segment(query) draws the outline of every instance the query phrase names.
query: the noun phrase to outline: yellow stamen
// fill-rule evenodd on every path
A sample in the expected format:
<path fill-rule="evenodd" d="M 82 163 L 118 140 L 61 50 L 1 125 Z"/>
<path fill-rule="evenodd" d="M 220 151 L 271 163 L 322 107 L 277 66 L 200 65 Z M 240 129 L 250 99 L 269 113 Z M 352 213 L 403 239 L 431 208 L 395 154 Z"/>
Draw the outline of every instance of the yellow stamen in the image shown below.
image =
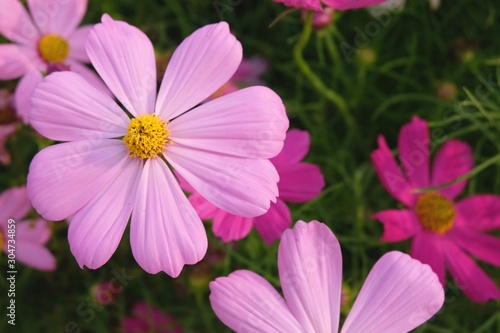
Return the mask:
<path fill-rule="evenodd" d="M 162 153 L 167 144 L 171 144 L 173 142 L 169 138 L 170 132 L 166 127 L 169 121 L 163 121 L 159 116 L 150 114 L 144 114 L 132 119 L 127 129 L 127 133 L 123 139 L 127 148 L 130 151 L 129 156 L 144 159 L 155 157 Z"/>
<path fill-rule="evenodd" d="M 443 234 L 452 228 L 456 212 L 452 202 L 442 195 L 434 192 L 422 194 L 418 199 L 415 209 L 416 213 L 425 229 L 439 234 Z"/>
<path fill-rule="evenodd" d="M 64 39 L 58 35 L 54 34 L 47 34 L 40 39 L 38 46 L 39 51 L 40 55 L 47 63 L 51 63 L 64 62 L 68 55 L 70 50 L 68 42 Z"/>

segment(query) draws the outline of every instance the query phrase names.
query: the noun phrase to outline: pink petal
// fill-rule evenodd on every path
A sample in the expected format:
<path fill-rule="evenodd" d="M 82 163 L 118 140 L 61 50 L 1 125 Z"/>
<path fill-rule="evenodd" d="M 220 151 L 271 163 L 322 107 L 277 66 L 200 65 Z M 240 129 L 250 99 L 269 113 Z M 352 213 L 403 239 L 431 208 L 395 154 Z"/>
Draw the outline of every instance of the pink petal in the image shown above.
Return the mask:
<path fill-rule="evenodd" d="M 92 25 L 85 25 L 75 30 L 69 35 L 68 40 L 70 47 L 69 59 L 73 59 L 82 62 L 89 63 L 90 59 L 85 48 L 88 35 L 94 26 Z"/>
<path fill-rule="evenodd" d="M 344 324 L 341 333 L 377 332 L 392 333 L 408 332 L 430 319 L 442 306 L 444 302 L 444 291 L 436 275 L 429 267 L 401 252 L 394 251 L 386 254 L 376 263 L 370 272 Z"/>
<path fill-rule="evenodd" d="M 252 228 L 253 224 L 253 218 L 246 218 L 227 213 L 219 209 L 218 209 L 214 217 L 213 222 L 212 228 L 214 235 L 222 239 L 223 242 L 227 242 L 239 240 L 245 238 L 250 232 Z"/>
<path fill-rule="evenodd" d="M 263 87 L 250 87 L 213 100 L 194 109 L 171 122 L 168 126 L 171 132 L 171 138 L 176 145 L 191 147 L 209 152 L 252 158 L 269 158 L 275 156 L 282 148 L 288 126 L 288 119 L 281 99 L 270 89 Z"/>
<path fill-rule="evenodd" d="M 429 134 L 428 123 L 414 115 L 411 122 L 403 126 L 400 131 L 398 141 L 398 148 L 400 158 L 405 174 L 414 188 L 423 188 L 428 187 L 430 183 L 429 171 L 430 161 L 429 163 L 430 150 L 429 145 L 430 141 Z"/>
<path fill-rule="evenodd" d="M 380 240 L 387 242 L 398 242 L 404 240 L 413 236 L 422 229 L 419 220 L 414 211 L 405 209 L 393 209 L 389 210 L 384 210 L 372 215 L 370 219 L 379 220 L 384 226 L 384 233 Z"/>
<path fill-rule="evenodd" d="M 195 106 L 211 95 L 231 78 L 241 62 L 242 56 L 242 46 L 231 33 L 226 21 L 202 27 L 194 32 L 181 43 L 175 51 L 169 63 L 160 88 L 155 113 L 165 119 L 172 119 Z"/>
<path fill-rule="evenodd" d="M 200 219 L 180 188 L 174 176 L 165 163 L 159 159 L 150 159 L 145 162 L 138 189 L 132 214 L 131 231 L 131 242 L 133 254 L 136 260 L 143 269 L 152 274 L 163 271 L 172 277 L 177 277 L 185 264 L 195 264 L 203 258 L 207 249 L 207 241 L 206 232 Z"/>
<path fill-rule="evenodd" d="M 310 144 L 310 137 L 309 132 L 303 130 L 295 129 L 290 129 L 286 134 L 283 147 L 279 154 L 272 158 L 271 160 L 276 167 L 279 168 L 282 166 L 287 166 L 292 165 L 301 161 L 307 154 L 309 150 Z"/>
<path fill-rule="evenodd" d="M 322 0 L 324 4 L 337 10 L 345 11 L 346 10 L 362 8 L 366 7 L 375 6 L 382 3 L 386 1 L 387 0 Z"/>
<path fill-rule="evenodd" d="M 31 15 L 41 32 L 45 34 L 54 33 L 66 38 L 73 32 L 81 21 L 87 10 L 87 0 L 54 1 L 40 0 L 27 0 Z"/>
<path fill-rule="evenodd" d="M 278 2 L 282 3 L 286 6 L 298 8 L 309 9 L 316 11 L 320 11 L 322 10 L 322 6 L 320 1 L 318 0 L 273 0 L 274 2 Z"/>
<path fill-rule="evenodd" d="M 105 13 L 102 18 L 102 23 L 95 25 L 93 30 L 89 34 L 86 41 L 86 47 L 87 53 L 97 71 L 111 91 L 131 114 L 135 116 L 146 113 L 152 113 L 155 105 L 156 87 L 156 66 L 153 46 L 147 36 L 137 28 L 121 21 L 115 21 Z"/>
<path fill-rule="evenodd" d="M 272 163 L 267 160 L 247 159 L 212 153 L 183 146 L 174 143 L 167 148 L 165 155 L 169 163 L 205 198 L 220 209 L 235 215 L 245 217 L 254 217 L 264 214 L 269 208 L 270 204 L 278 195 L 278 175 Z"/>
<path fill-rule="evenodd" d="M 104 83 L 96 72 L 80 62 L 75 60 L 70 59 L 66 61 L 69 66 L 71 71 L 79 74 L 87 81 L 93 86 L 103 93 L 104 93 L 110 97 L 114 100 L 114 97 L 112 93 L 109 89 Z M 120 114 L 125 114 L 122 110 Z"/>
<path fill-rule="evenodd" d="M 259 56 L 254 56 L 251 58 L 243 58 L 238 68 L 232 77 L 230 81 L 235 82 L 241 82 L 250 85 L 261 85 L 262 81 L 260 78 L 266 71 L 268 67 L 267 61 L 263 58 Z"/>
<path fill-rule="evenodd" d="M 480 194 L 468 197 L 454 204 L 460 218 L 457 218 L 455 223 L 460 224 L 468 228 L 471 228 L 478 231 L 488 231 L 500 228 L 500 196 L 485 194 Z"/>
<path fill-rule="evenodd" d="M 0 196 L 0 223 L 5 223 L 6 225 L 8 219 L 20 220 L 22 218 L 31 210 L 31 205 L 27 195 L 26 188 L 25 186 L 21 187 L 14 187 L 10 188 L 3 192 Z"/>
<path fill-rule="evenodd" d="M 34 268 L 39 270 L 48 271 L 56 269 L 56 263 L 55 258 L 49 250 L 42 246 L 36 243 L 32 243 L 27 241 L 16 241 L 16 260 L 26 265 Z"/>
<path fill-rule="evenodd" d="M 31 163 L 28 177 L 27 188 L 28 196 L 37 212 L 48 220 L 56 221 L 65 219 L 76 212 L 93 198 L 122 168 L 128 157 L 128 152 L 122 140 L 106 140 L 97 141 L 80 141 L 64 143 L 45 148 L 36 155 Z"/>
<path fill-rule="evenodd" d="M 37 29 L 33 24 L 29 15 L 23 5 L 19 0 L 1 0 L 0 23 L 0 34 L 4 36 L 9 40 L 23 44 L 34 44 L 39 35 Z"/>
<path fill-rule="evenodd" d="M 189 201 L 201 219 L 205 220 L 210 219 L 212 219 L 215 215 L 220 209 L 215 206 L 209 202 L 209 201 L 204 198 L 197 192 L 193 192 L 189 197 Z"/>
<path fill-rule="evenodd" d="M 495 300 L 500 299 L 500 290 L 479 266 L 456 245 L 452 242 L 447 243 L 445 254 L 446 256 L 446 264 L 448 267 L 452 276 L 467 297 L 476 302 L 485 302 L 491 299 Z"/>
<path fill-rule="evenodd" d="M 279 239 L 284 231 L 289 228 L 292 222 L 291 214 L 289 209 L 285 202 L 279 198 L 278 198 L 276 203 L 272 203 L 268 212 L 263 215 L 259 216 L 254 219 L 253 223 L 256 229 L 263 239 L 266 244 L 271 245 L 274 241 Z"/>
<path fill-rule="evenodd" d="M 111 98 L 78 74 L 66 71 L 67 72 L 56 72 L 49 75 L 38 85 L 31 99 L 32 105 L 30 116 L 30 121 L 33 127 L 41 134 L 51 139 L 61 141 L 86 140 L 94 140 L 99 141 L 104 139 L 124 136 L 130 120 L 120 107 Z"/>
<path fill-rule="evenodd" d="M 485 234 L 482 234 L 476 231 L 465 228 L 453 228 L 448 234 L 451 240 L 452 240 L 463 250 L 475 257 L 492 265 L 500 266 L 500 238 Z"/>
<path fill-rule="evenodd" d="M 412 188 L 398 166 L 395 159 L 390 150 L 383 136 L 379 136 L 378 141 L 379 148 L 372 152 L 371 157 L 372 163 L 380 181 L 385 188 L 394 198 L 408 206 L 411 207 L 415 204 L 417 198 L 415 194 L 411 193 Z"/>
<path fill-rule="evenodd" d="M 35 89 L 40 82 L 42 82 L 43 78 L 42 74 L 38 71 L 29 71 L 19 82 L 16 88 L 15 93 L 15 97 L 16 111 L 19 117 L 26 124 L 30 123 L 31 102 L 31 98 Z"/>
<path fill-rule="evenodd" d="M 15 225 L 16 233 L 16 237 L 17 241 L 22 241 L 42 245 L 46 243 L 50 239 L 51 231 L 46 220 L 40 219 L 35 220 L 27 221 L 16 221 L 16 227 Z"/>
<path fill-rule="evenodd" d="M 138 159 L 128 158 L 115 177 L 71 218 L 68 233 L 68 238 L 71 251 L 81 268 L 86 266 L 92 269 L 97 269 L 106 263 L 114 253 L 119 244 L 131 214 L 137 187 L 142 168 L 142 162 Z"/>
<path fill-rule="evenodd" d="M 433 166 L 432 175 L 432 180 L 431 185 L 436 186 L 441 185 L 467 173 L 472 169 L 473 165 L 472 149 L 467 143 L 456 140 L 448 140 L 443 145 L 436 155 Z M 465 180 L 439 190 L 437 191 L 448 198 L 448 199 L 453 200 L 461 193 L 466 186 L 467 182 Z"/>
<path fill-rule="evenodd" d="M 260 276 L 250 271 L 244 270 L 239 270 L 232 273 L 227 277 L 220 277 L 210 283 L 210 302 L 213 310 L 219 319 L 227 326 L 236 332 L 277 333 L 302 333 L 305 331 L 296 320 L 283 299 L 271 285 L 264 279 Z"/>
<path fill-rule="evenodd" d="M 436 274 L 438 276 L 439 280 L 444 287 L 445 284 L 445 262 L 444 251 L 446 250 L 443 246 L 444 241 L 442 235 L 438 235 L 431 232 L 421 231 L 414 236 L 411 247 L 411 256 L 416 259 L 425 264 L 428 264 Z"/>
<path fill-rule="evenodd" d="M 291 311 L 306 332 L 337 332 L 339 323 L 341 286 L 342 282 L 342 257 L 339 243 L 333 233 L 325 224 L 315 221 L 307 223 L 298 220 L 293 229 L 285 230 L 282 236 L 278 251 L 278 268 L 282 289 L 287 303 Z"/>
<path fill-rule="evenodd" d="M 14 124 L 10 125 L 0 125 L 0 163 L 5 164 L 10 164 L 11 159 L 10 155 L 5 146 L 5 144 L 11 134 L 12 135 L 16 130 L 17 126 Z"/>
<path fill-rule="evenodd" d="M 293 202 L 306 202 L 314 199 L 320 194 L 325 185 L 324 177 L 318 165 L 302 162 L 286 166 L 277 167 L 278 174 L 280 175 L 280 179 L 278 186 L 281 198 L 286 201 Z"/>
<path fill-rule="evenodd" d="M 18 78 L 22 76 L 34 67 L 30 62 L 30 60 L 20 48 L 18 45 L 12 44 L 0 44 L 0 80 L 10 80 Z"/>

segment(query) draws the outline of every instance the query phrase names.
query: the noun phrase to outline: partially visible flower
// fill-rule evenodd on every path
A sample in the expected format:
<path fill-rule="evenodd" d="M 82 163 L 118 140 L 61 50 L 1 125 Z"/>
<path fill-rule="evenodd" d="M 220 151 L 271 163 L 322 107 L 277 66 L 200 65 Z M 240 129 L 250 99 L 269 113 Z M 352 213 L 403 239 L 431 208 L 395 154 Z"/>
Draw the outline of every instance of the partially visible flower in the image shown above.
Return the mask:
<path fill-rule="evenodd" d="M 491 299 L 500 299 L 500 290 L 473 259 L 469 255 L 473 256 L 495 266 L 500 266 L 500 238 L 486 234 L 487 231 L 500 229 L 500 196 L 484 194 L 470 196 L 457 202 L 453 202 L 466 186 L 466 180 L 457 182 L 432 192 L 422 193 L 415 193 L 411 190 L 445 184 L 469 172 L 474 164 L 470 145 L 455 139 L 447 140 L 435 156 L 432 169 L 430 169 L 430 140 L 427 122 L 417 117 L 413 117 L 412 121 L 401 128 L 398 141 L 399 158 L 401 162 L 400 169 L 383 136 L 378 139 L 379 148 L 373 152 L 371 157 L 377 174 L 382 184 L 392 196 L 408 207 L 404 209 L 388 209 L 375 214 L 371 217 L 383 223 L 384 231 L 381 240 L 389 242 L 398 242 L 412 237 L 411 256 L 430 265 L 443 285 L 445 284 L 445 269 L 447 268 L 465 294 L 474 301 L 481 302 Z"/>
<path fill-rule="evenodd" d="M 142 31 L 122 21 L 116 21 L 105 14 L 88 36 L 86 48 L 94 66 L 121 105 L 77 74 L 65 71 L 50 74 L 37 87 L 32 97 L 31 121 L 34 128 L 48 139 L 65 142 L 41 150 L 32 161 L 28 177 L 28 193 L 36 210 L 47 219 L 56 221 L 70 218 L 68 237 L 71 251 L 81 267 L 98 268 L 105 264 L 115 252 L 130 219 L 130 242 L 134 258 L 143 269 L 152 274 L 162 271 L 176 278 L 185 265 L 198 263 L 206 253 L 208 240 L 203 224 L 179 186 L 172 171 L 174 169 L 208 200 L 222 209 L 248 217 L 263 215 L 278 195 L 278 174 L 270 159 L 282 149 L 288 122 L 283 102 L 272 90 L 261 86 L 247 88 L 199 105 L 234 74 L 242 58 L 241 44 L 230 34 L 228 24 L 223 22 L 202 27 L 185 39 L 173 53 L 157 94 L 156 68 L 153 44 Z"/>
<path fill-rule="evenodd" d="M 33 268 L 44 271 L 54 270 L 56 267 L 55 259 L 51 252 L 44 246 L 50 238 L 51 233 L 46 221 L 42 219 L 33 219 L 27 220 L 23 219 L 32 208 L 27 196 L 25 187 L 13 187 L 0 194 L 0 250 L 7 254 L 12 251 L 12 246 L 9 249 L 9 245 L 15 246 L 15 257 L 17 261 Z M 15 243 L 11 242 L 15 239 Z"/>
<path fill-rule="evenodd" d="M 87 0 L 71 0 L 54 2 L 52 5 L 42 0 L 28 0 L 29 14 L 20 0 L 0 0 L 0 34 L 13 42 L 9 44 L 0 44 L 0 80 L 8 80 L 20 78 L 15 94 L 15 102 L 18 113 L 24 123 L 28 123 L 30 106 L 29 99 L 34 88 L 41 80 L 43 76 L 48 70 L 49 65 L 55 63 L 62 63 L 92 82 L 99 82 L 98 76 L 83 64 L 89 61 L 84 45 L 87 36 L 92 26 L 88 25 L 77 28 L 87 10 Z"/>
<path fill-rule="evenodd" d="M 292 229 L 284 232 L 278 250 L 278 270 L 284 298 L 261 276 L 246 270 L 239 270 L 232 273 L 227 277 L 220 277 L 210 283 L 210 302 L 215 313 L 222 322 L 236 332 L 288 333 L 323 332 L 333 333 L 338 332 L 340 312 L 342 281 L 342 257 L 339 243 L 333 233 L 325 224 L 314 221 L 307 223 L 300 221 Z M 444 300 L 444 291 L 435 273 L 426 265 L 400 252 L 394 251 L 386 254 L 376 263 L 370 272 L 353 306 L 342 327 L 341 333 L 379 332 L 390 333 L 407 332 L 419 326 L 433 316 L 442 307 Z"/>
<path fill-rule="evenodd" d="M 312 10 L 317 11 L 323 10 L 322 4 L 328 7 L 331 7 L 337 10 L 344 10 L 355 9 L 372 6 L 375 6 L 387 0 L 272 0 L 275 2 L 279 2 L 284 4 L 285 6 Z"/>
<path fill-rule="evenodd" d="M 214 206 L 181 180 L 181 186 L 192 193 L 189 199 L 195 209 L 202 219 L 213 219 L 213 232 L 225 242 L 242 239 L 247 236 L 253 225 L 267 244 L 271 244 L 274 240 L 279 239 L 281 235 L 291 224 L 291 213 L 285 202 L 307 202 L 319 195 L 325 184 L 320 168 L 316 165 L 301 161 L 308 152 L 310 144 L 310 137 L 307 131 L 292 129 L 287 134 L 282 151 L 275 157 L 271 159 L 278 172 L 280 179 L 278 184 L 279 196 L 276 203 L 271 204 L 269 211 L 263 215 L 252 218 L 245 218 L 228 213 Z"/>
<path fill-rule="evenodd" d="M 123 319 L 122 324 L 122 328 L 125 333 L 182 333 L 183 331 L 181 327 L 176 322 L 174 317 L 168 314 L 166 314 L 150 305 L 144 302 L 138 302 L 133 306 L 132 315 Z"/>
<path fill-rule="evenodd" d="M 316 11 L 313 13 L 312 22 L 313 28 L 319 30 L 323 29 L 330 25 L 333 21 L 333 17 L 334 9 L 330 7 L 328 7 L 321 11 Z M 302 11 L 302 19 L 304 20 L 307 14 L 307 10 Z"/>
<path fill-rule="evenodd" d="M 95 284 L 92 286 L 90 291 L 92 299 L 98 304 L 103 305 L 107 305 L 113 302 L 119 297 L 123 290 L 123 287 L 115 282 L 106 280 Z"/>
<path fill-rule="evenodd" d="M 5 164 L 9 164 L 11 160 L 10 153 L 5 149 L 5 144 L 8 138 L 16 131 L 17 125 L 17 118 L 15 110 L 13 101 L 13 97 L 7 89 L 0 89 L 0 163 Z"/>

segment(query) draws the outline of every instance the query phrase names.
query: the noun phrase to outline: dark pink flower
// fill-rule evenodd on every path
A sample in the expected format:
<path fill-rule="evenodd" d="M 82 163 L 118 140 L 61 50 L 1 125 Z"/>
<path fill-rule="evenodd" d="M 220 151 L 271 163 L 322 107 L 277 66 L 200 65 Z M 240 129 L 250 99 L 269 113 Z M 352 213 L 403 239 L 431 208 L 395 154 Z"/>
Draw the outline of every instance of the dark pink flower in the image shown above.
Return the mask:
<path fill-rule="evenodd" d="M 144 302 L 139 302 L 134 305 L 132 312 L 132 316 L 124 318 L 122 324 L 123 332 L 128 333 L 182 333 L 183 331 L 181 327 L 177 325 L 173 316 L 166 314 Z"/>
<path fill-rule="evenodd" d="M 337 10 L 342 10 L 356 9 L 365 7 L 374 6 L 384 2 L 385 0 L 273 0 L 276 2 L 280 2 L 289 7 L 308 9 L 316 11 L 320 11 L 323 9 L 322 4 L 328 7 L 331 7 Z"/>
<path fill-rule="evenodd" d="M 396 242 L 412 238 L 411 255 L 422 262 L 430 265 L 443 285 L 445 281 L 445 268 L 447 268 L 465 294 L 471 299 L 478 302 L 500 298 L 500 290 L 471 257 L 470 255 L 496 266 L 500 266 L 500 238 L 489 235 L 484 232 L 500 228 L 500 196 L 484 194 L 471 196 L 455 203 L 456 198 L 466 186 L 466 181 L 461 181 L 436 191 L 418 194 L 411 191 L 415 189 L 440 185 L 453 180 L 471 170 L 473 163 L 472 152 L 469 144 L 453 139 L 447 140 L 438 152 L 430 169 L 429 129 L 427 123 L 415 116 L 410 123 L 403 126 L 399 134 L 398 149 L 402 168 L 400 168 L 382 136 L 378 140 L 379 148 L 372 153 L 372 161 L 379 178 L 383 185 L 392 196 L 409 208 L 384 210 L 375 214 L 371 218 L 381 221 L 384 226 L 383 241 Z"/>

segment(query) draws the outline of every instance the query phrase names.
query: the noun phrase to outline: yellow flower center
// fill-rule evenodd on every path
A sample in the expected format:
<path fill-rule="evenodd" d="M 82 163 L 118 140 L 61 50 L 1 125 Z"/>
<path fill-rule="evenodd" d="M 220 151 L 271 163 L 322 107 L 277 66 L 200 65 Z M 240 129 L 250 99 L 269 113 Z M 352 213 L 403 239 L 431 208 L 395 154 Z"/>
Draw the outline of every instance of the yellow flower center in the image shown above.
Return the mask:
<path fill-rule="evenodd" d="M 159 116 L 150 114 L 144 114 L 132 119 L 127 129 L 127 133 L 123 139 L 124 142 L 129 151 L 129 156 L 144 159 L 155 157 L 162 153 L 166 146 L 166 145 L 173 142 L 169 138 L 170 132 L 166 127 L 169 121 L 163 121 Z"/>
<path fill-rule="evenodd" d="M 55 34 L 47 34 L 40 39 L 38 46 L 39 51 L 40 55 L 47 63 L 51 63 L 64 62 L 68 55 L 70 50 L 68 42 L 66 40 Z"/>
<path fill-rule="evenodd" d="M 456 213 L 452 202 L 442 195 L 432 192 L 430 193 L 426 193 L 419 197 L 415 209 L 416 213 L 425 229 L 440 234 L 445 233 L 452 227 Z"/>

